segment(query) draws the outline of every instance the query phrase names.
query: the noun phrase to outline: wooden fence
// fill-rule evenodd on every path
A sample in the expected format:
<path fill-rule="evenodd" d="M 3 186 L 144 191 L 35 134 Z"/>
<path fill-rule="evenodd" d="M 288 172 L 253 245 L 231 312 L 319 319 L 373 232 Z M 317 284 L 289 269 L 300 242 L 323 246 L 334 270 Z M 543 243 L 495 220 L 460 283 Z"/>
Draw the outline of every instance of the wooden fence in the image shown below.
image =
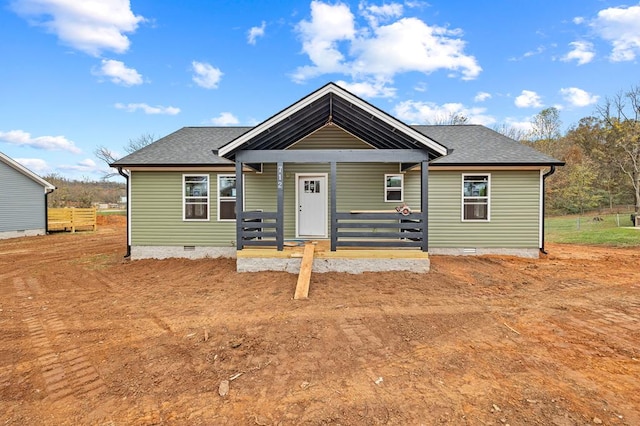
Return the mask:
<path fill-rule="evenodd" d="M 48 208 L 48 231 L 66 231 L 75 232 L 78 228 L 96 230 L 97 228 L 96 208 Z"/>

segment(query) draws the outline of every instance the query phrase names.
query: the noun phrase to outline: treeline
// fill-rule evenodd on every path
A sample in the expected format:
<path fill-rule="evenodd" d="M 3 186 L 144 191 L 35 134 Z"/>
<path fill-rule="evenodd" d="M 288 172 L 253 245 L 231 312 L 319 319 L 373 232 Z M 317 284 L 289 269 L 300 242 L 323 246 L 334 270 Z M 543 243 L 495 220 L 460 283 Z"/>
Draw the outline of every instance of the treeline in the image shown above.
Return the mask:
<path fill-rule="evenodd" d="M 640 87 L 634 87 L 607 99 L 597 107 L 594 116 L 585 117 L 562 134 L 559 112 L 556 108 L 548 108 L 541 111 L 532 121 L 533 132 L 522 142 L 567 163 L 564 167 L 560 167 L 547 181 L 547 207 L 551 213 L 582 213 L 586 211 L 601 208 L 614 208 L 621 205 L 631 206 L 636 213 L 640 210 Z"/>
<path fill-rule="evenodd" d="M 87 208 L 92 206 L 96 203 L 117 204 L 126 194 L 126 185 L 122 182 L 116 182 L 104 180 L 99 181 L 81 180 L 71 180 L 56 174 L 42 177 L 47 181 L 56 186 L 56 190 L 48 196 L 48 206 L 53 208 L 64 207 L 72 207 Z"/>

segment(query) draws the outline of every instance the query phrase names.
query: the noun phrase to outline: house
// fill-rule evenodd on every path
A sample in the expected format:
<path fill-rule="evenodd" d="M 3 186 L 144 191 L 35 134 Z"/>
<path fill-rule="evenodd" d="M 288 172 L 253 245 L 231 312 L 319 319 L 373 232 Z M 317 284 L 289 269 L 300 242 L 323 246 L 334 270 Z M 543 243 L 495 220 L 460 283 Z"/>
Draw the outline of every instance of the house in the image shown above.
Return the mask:
<path fill-rule="evenodd" d="M 312 239 L 322 246 L 313 264 L 314 271 L 428 270 L 428 254 L 476 254 L 495 253 L 537 257 L 544 248 L 544 179 L 563 163 L 480 125 L 409 126 L 331 82 L 254 127 L 185 127 L 111 164 L 128 177 L 128 252 L 133 259 L 175 257 L 236 257 L 238 270 L 298 270 L 301 261 L 289 247 Z"/>
<path fill-rule="evenodd" d="M 11 158 L 0 152 L 0 239 L 12 238 L 21 236 L 42 235 L 47 232 L 47 195 L 54 190 L 55 186 L 46 181 Z"/>

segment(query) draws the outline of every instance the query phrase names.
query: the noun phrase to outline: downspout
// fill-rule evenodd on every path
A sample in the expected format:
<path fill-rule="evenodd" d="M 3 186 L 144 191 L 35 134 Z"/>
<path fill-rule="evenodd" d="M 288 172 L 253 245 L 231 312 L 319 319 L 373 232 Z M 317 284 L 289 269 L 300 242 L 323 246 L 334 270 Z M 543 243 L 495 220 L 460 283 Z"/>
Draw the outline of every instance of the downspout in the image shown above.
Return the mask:
<path fill-rule="evenodd" d="M 546 204 L 545 197 L 545 186 L 546 188 L 545 182 L 546 178 L 547 178 L 556 172 L 556 166 L 552 165 L 549 171 L 543 174 L 542 187 L 542 221 L 541 225 L 542 227 L 540 252 L 544 254 L 548 254 L 545 248 L 545 208 Z"/>
<path fill-rule="evenodd" d="M 48 195 L 57 189 L 57 187 L 52 188 L 54 189 L 45 189 L 45 201 L 44 205 L 45 209 L 44 208 L 45 226 L 45 234 L 46 236 L 49 232 L 48 221 Z"/>
<path fill-rule="evenodd" d="M 121 166 L 117 168 L 119 174 L 125 178 L 126 182 L 126 192 L 127 196 L 126 207 L 126 218 L 127 216 L 126 225 L 126 234 L 127 248 L 126 253 L 124 257 L 129 259 L 131 255 L 131 248 L 129 231 L 130 221 L 130 208 L 129 179 L 129 175 L 123 171 Z"/>

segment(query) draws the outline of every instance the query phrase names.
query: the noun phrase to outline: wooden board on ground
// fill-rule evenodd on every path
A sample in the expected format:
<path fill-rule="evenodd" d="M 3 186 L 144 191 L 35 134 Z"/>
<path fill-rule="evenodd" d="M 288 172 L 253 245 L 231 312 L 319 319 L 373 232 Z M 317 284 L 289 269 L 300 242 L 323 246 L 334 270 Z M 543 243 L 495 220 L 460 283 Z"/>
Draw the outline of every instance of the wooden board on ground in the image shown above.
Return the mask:
<path fill-rule="evenodd" d="M 312 243 L 306 243 L 305 246 L 300 268 L 294 299 L 304 299 L 308 298 L 310 279 L 313 263 L 313 258 L 315 249 L 315 245 Z"/>

